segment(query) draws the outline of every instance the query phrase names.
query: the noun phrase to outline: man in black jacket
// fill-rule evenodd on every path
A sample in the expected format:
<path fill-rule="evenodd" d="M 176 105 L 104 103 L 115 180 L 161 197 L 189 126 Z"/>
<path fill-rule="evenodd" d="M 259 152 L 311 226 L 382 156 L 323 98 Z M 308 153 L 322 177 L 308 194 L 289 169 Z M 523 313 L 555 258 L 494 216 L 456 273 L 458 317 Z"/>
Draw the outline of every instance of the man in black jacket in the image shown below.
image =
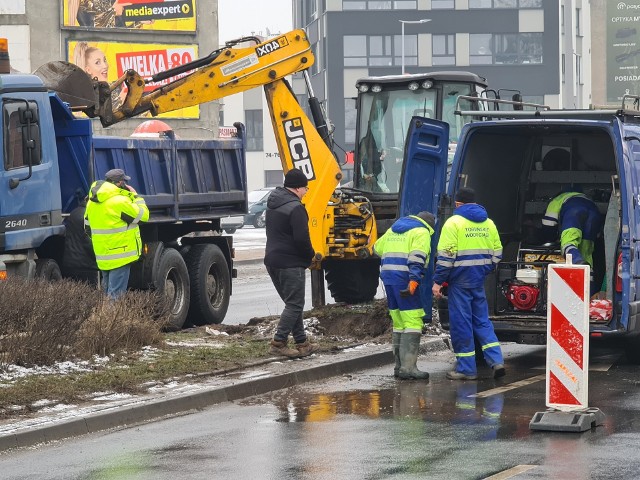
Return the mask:
<path fill-rule="evenodd" d="M 267 201 L 266 220 L 266 245 L 264 263 L 275 287 L 285 306 L 280 318 L 276 332 L 270 346 L 269 353 L 295 358 L 309 355 L 318 348 L 310 343 L 304 331 L 303 314 L 305 299 L 305 287 L 306 269 L 310 266 L 315 253 L 311 244 L 308 225 L 308 214 L 301 200 L 308 190 L 308 180 L 302 171 L 294 168 L 286 173 L 283 187 L 278 187 L 271 192 Z M 289 333 L 294 337 L 295 348 L 288 348 Z"/>

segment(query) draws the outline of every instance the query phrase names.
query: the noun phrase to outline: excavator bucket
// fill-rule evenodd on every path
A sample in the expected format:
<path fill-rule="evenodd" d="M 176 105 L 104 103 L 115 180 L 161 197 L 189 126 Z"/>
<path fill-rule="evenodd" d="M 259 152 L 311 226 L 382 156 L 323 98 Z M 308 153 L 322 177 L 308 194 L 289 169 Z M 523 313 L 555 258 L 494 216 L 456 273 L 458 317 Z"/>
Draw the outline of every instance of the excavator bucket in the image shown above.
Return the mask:
<path fill-rule="evenodd" d="M 94 87 L 94 83 L 89 76 L 81 69 L 77 66 L 71 63 L 62 61 L 54 61 L 45 64 L 37 69 L 34 74 L 44 81 L 44 86 L 50 90 L 55 91 L 62 100 L 70 105 L 73 110 L 89 110 L 96 106 L 98 101 L 98 96 Z"/>

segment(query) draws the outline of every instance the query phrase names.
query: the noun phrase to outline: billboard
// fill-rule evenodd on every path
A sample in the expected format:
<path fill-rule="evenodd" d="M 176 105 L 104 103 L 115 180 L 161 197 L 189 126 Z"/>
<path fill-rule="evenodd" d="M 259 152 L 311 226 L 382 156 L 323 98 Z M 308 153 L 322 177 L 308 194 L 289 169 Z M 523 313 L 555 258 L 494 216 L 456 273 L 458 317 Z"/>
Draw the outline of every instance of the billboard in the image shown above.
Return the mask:
<path fill-rule="evenodd" d="M 197 59 L 198 49 L 197 45 L 181 45 L 136 43 L 67 41 L 67 60 L 77 65 L 93 78 L 110 83 L 114 82 L 129 69 L 135 70 L 143 77 L 148 77 Z M 194 106 L 158 115 L 161 118 L 199 118 L 199 106 Z M 145 91 L 150 91 L 179 79 L 187 73 L 184 73 L 160 82 L 146 84 Z M 114 107 L 121 105 L 126 93 L 124 86 L 111 94 Z"/>
<path fill-rule="evenodd" d="M 89 30 L 115 29 L 113 28 L 159 31 L 196 32 L 196 0 L 62 0 L 62 26 L 81 28 Z"/>
<path fill-rule="evenodd" d="M 640 95 L 640 0 L 617 1 L 611 0 L 607 2 L 606 20 L 607 32 L 607 104 L 620 104 L 624 94 Z"/>

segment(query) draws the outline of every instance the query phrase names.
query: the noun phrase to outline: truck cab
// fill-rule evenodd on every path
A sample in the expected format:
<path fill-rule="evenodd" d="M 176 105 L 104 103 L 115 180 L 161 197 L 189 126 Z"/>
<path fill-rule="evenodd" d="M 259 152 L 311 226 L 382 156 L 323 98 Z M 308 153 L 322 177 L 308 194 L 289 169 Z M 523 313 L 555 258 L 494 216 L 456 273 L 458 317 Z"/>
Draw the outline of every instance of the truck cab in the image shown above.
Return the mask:
<path fill-rule="evenodd" d="M 420 149 L 427 145 L 443 144 L 448 140 L 438 136 L 433 130 L 440 122 L 424 118 L 412 118 L 401 191 L 400 215 L 404 215 L 431 208 L 436 199 L 438 216 L 435 243 L 441 226 L 453 211 L 452 197 L 460 187 L 472 187 L 476 192 L 477 202 L 484 206 L 499 230 L 503 248 L 503 259 L 494 273 L 487 277 L 485 285 L 489 306 L 489 315 L 499 339 L 534 344 L 545 344 L 547 311 L 547 268 L 549 264 L 565 261 L 558 243 L 545 241 L 542 235 L 542 219 L 550 200 L 563 191 L 580 191 L 595 203 L 602 217 L 602 228 L 595 243 L 592 277 L 600 296 L 611 304 L 611 314 L 590 319 L 591 337 L 625 336 L 629 341 L 629 352 L 639 361 L 635 336 L 640 332 L 640 272 L 638 239 L 640 235 L 640 172 L 636 164 L 640 161 L 640 113 L 623 110 L 599 110 L 513 112 L 509 119 L 491 119 L 467 124 L 462 130 L 448 180 L 445 154 L 440 155 L 440 166 L 425 168 Z M 446 328 L 449 322 L 446 297 L 436 304 L 441 322 Z M 446 188 L 427 197 L 420 189 L 446 184 Z"/>

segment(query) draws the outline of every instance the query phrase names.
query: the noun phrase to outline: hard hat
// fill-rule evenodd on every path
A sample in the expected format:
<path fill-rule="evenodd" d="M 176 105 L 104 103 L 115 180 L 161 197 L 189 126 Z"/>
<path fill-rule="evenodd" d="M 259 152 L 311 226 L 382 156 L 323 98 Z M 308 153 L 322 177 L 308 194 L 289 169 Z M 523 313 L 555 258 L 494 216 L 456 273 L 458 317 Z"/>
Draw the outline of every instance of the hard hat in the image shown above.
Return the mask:
<path fill-rule="evenodd" d="M 149 137 L 156 138 L 160 137 L 163 132 L 173 131 L 172 127 L 171 127 L 166 123 L 162 121 L 153 119 L 155 120 L 146 120 L 137 126 L 131 136 L 134 137 Z"/>

